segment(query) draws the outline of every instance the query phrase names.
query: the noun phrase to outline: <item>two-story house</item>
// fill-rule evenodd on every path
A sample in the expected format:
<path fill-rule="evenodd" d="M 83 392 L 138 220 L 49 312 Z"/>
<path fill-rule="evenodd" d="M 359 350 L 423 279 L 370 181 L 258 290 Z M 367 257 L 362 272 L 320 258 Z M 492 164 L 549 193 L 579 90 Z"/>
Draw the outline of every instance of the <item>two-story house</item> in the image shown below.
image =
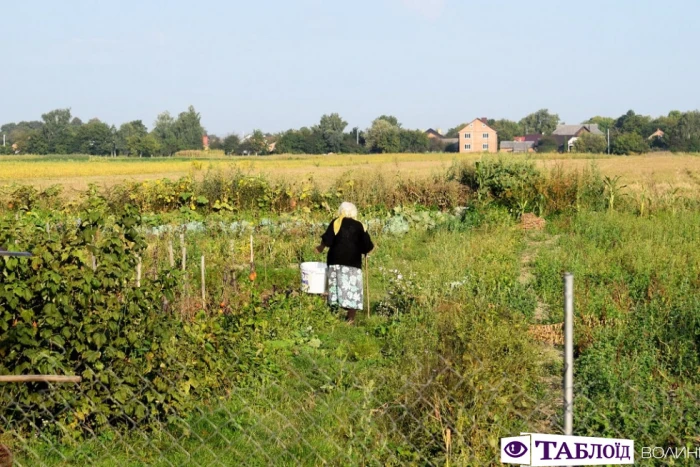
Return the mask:
<path fill-rule="evenodd" d="M 477 118 L 459 130 L 459 153 L 465 153 L 476 152 L 474 153 L 485 152 L 494 153 L 498 152 L 498 145 L 497 132 L 487 124 L 487 118 Z"/>

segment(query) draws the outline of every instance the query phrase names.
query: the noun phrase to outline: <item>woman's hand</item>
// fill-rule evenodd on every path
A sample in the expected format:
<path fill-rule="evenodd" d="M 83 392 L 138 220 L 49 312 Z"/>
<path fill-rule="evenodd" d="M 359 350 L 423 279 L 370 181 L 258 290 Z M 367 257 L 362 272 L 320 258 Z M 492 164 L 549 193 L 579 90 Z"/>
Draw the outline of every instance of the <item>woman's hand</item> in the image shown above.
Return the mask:
<path fill-rule="evenodd" d="M 324 248 L 325 250 L 325 245 L 322 243 L 316 247 L 315 250 L 318 254 L 324 253 L 323 252 Z"/>

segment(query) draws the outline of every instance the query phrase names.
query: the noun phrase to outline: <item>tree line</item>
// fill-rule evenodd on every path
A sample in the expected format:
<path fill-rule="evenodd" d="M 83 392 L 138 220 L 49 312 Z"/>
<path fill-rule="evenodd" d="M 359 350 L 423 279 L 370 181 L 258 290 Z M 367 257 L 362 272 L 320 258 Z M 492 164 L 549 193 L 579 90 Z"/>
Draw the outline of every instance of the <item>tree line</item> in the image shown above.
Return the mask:
<path fill-rule="evenodd" d="M 234 133 L 221 137 L 207 134 L 201 123 L 201 115 L 192 106 L 175 117 L 166 111 L 158 115 L 150 131 L 141 120 L 130 121 L 117 127 L 93 118 L 86 123 L 71 115 L 71 109 L 56 109 L 42 115 L 41 120 L 6 124 L 0 127 L 0 132 L 6 137 L 6 144 L 0 147 L 1 153 L 38 154 L 78 154 L 149 157 L 154 156 L 170 156 L 181 150 L 203 150 L 203 136 L 208 135 L 209 149 L 220 150 L 227 154 L 254 154 L 263 155 L 271 153 L 308 154 L 351 153 L 458 152 L 458 145 L 452 141 L 466 122 L 449 129 L 443 138 L 429 138 L 424 131 L 404 128 L 395 116 L 382 115 L 374 120 L 369 128 L 361 131 L 357 126 L 347 131 L 348 123 L 337 113 L 323 115 L 317 125 L 271 134 L 256 130 L 242 137 Z M 700 111 L 671 111 L 668 115 L 655 118 L 629 111 L 618 118 L 595 116 L 582 123 L 596 123 L 605 135 L 584 134 L 575 142 L 574 151 L 600 153 L 608 151 L 607 131 L 610 131 L 610 151 L 614 154 L 643 153 L 652 150 L 667 150 L 677 152 L 700 152 Z M 541 135 L 536 149 L 541 152 L 562 151 L 561 141 L 553 137 L 552 133 L 561 122 L 559 116 L 546 109 L 540 109 L 516 122 L 508 119 L 489 119 L 487 123 L 497 131 L 499 141 L 512 141 L 515 137 L 530 134 Z M 652 138 L 659 129 L 662 133 Z"/>
<path fill-rule="evenodd" d="M 180 150 L 201 149 L 203 130 L 200 116 L 191 105 L 188 110 L 179 114 L 176 119 L 167 112 L 162 112 L 157 118 L 150 133 L 141 119 L 124 123 L 118 128 L 109 125 L 95 118 L 85 123 L 78 117 L 73 117 L 70 109 L 58 109 L 42 114 L 40 121 L 34 121 L 4 124 L 0 129 L 7 139 L 4 149 L 6 153 L 47 154 L 74 154 L 144 156 L 171 155 Z"/>

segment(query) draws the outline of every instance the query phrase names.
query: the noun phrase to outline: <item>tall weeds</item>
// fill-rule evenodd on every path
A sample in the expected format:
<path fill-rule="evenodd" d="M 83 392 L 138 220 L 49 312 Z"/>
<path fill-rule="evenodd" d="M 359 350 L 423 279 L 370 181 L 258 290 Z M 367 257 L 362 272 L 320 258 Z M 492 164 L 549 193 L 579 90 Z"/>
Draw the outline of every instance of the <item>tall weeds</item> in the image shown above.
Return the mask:
<path fill-rule="evenodd" d="M 209 169 L 201 178 L 186 176 L 177 180 L 163 179 L 140 182 L 125 182 L 102 191 L 112 209 L 119 209 L 127 203 L 135 204 L 143 213 L 161 213 L 177 211 L 188 214 L 206 214 L 214 212 L 242 212 L 269 213 L 325 211 L 330 213 L 341 201 L 351 201 L 364 209 L 390 210 L 398 206 L 412 205 L 446 211 L 458 206 L 494 204 L 506 209 L 516 218 L 526 212 L 533 212 L 541 216 L 586 210 L 598 211 L 608 209 L 638 212 L 641 216 L 669 210 L 675 212 L 698 207 L 700 200 L 684 196 L 678 188 L 665 189 L 654 183 L 645 186 L 642 196 L 624 196 L 627 192 L 619 177 L 603 177 L 593 163 L 581 170 L 565 170 L 561 163 L 546 171 L 538 169 L 532 162 L 499 158 L 485 158 L 481 161 L 454 163 L 446 173 L 419 178 L 387 177 L 380 173 L 371 175 L 350 171 L 343 174 L 327 189 L 322 189 L 314 179 L 288 181 L 247 174 L 239 170 L 227 171 Z M 59 186 L 40 191 L 29 185 L 0 186 L 0 211 L 30 211 L 34 209 L 80 209 L 80 203 L 67 204 Z M 91 186 L 88 193 L 98 189 Z"/>

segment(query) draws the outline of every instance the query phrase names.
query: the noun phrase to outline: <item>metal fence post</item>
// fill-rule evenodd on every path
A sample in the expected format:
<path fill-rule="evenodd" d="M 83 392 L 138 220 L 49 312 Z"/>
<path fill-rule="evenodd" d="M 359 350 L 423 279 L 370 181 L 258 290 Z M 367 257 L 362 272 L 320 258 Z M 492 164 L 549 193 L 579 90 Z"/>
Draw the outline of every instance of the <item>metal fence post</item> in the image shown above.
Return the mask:
<path fill-rule="evenodd" d="M 565 343 L 564 356 L 564 382 L 563 386 L 564 392 L 564 434 L 569 436 L 573 435 L 573 321 L 574 315 L 573 311 L 574 305 L 574 298 L 573 275 L 570 273 L 564 273 L 564 339 Z"/>

